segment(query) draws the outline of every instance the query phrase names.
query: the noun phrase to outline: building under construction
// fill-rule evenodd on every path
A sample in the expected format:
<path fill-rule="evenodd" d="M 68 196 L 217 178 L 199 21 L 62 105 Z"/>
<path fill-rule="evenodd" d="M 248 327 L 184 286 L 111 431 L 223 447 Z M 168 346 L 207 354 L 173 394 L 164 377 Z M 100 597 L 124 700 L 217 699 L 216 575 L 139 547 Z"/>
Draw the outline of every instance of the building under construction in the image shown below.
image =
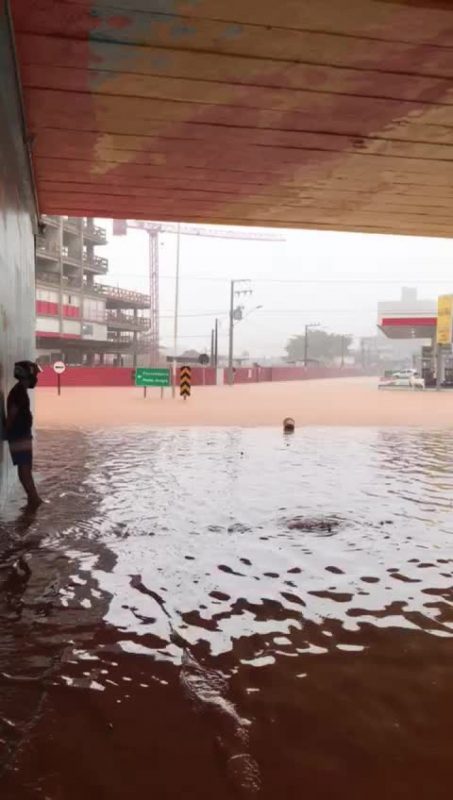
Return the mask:
<path fill-rule="evenodd" d="M 88 365 L 108 363 L 136 365 L 140 346 L 140 336 L 149 330 L 150 296 L 141 293 L 111 286 L 97 281 L 108 273 L 108 260 L 97 253 L 97 249 L 107 243 L 106 229 L 95 225 L 93 218 L 43 216 L 41 230 L 36 245 L 36 341 L 38 356 L 43 364 L 62 358 L 67 364 Z"/>

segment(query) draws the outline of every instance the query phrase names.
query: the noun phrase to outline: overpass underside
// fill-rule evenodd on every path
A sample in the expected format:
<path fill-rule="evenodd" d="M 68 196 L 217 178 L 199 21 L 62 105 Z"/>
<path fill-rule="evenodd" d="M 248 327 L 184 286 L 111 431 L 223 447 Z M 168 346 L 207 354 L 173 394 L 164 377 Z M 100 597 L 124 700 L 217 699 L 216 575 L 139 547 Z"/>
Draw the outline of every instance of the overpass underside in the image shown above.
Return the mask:
<path fill-rule="evenodd" d="M 431 0 L 185 0 L 11 0 L 29 146 L 41 212 L 104 216 L 446 236 L 450 236 L 453 189 L 452 2 Z"/>

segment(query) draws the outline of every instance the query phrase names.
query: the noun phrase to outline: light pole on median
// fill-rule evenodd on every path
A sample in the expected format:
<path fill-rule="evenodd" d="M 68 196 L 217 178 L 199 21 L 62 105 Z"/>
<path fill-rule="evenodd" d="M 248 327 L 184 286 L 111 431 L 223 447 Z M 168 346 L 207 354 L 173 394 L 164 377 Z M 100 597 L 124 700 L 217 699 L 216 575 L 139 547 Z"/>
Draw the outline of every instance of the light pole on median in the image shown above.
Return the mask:
<path fill-rule="evenodd" d="M 314 323 L 310 324 L 305 324 L 304 349 L 304 367 L 306 368 L 308 364 L 308 333 L 310 329 L 321 327 L 319 323 Z"/>

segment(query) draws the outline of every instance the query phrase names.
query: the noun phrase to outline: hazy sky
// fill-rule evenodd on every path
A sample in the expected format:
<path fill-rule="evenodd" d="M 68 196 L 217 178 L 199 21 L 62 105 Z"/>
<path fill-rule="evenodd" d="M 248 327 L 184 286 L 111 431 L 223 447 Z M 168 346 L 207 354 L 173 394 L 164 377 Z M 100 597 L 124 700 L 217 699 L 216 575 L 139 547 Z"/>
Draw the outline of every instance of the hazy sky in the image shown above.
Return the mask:
<path fill-rule="evenodd" d="M 420 297 L 433 298 L 453 290 L 453 240 L 309 231 L 261 231 L 266 234 L 281 235 L 285 241 L 264 242 L 181 236 L 179 351 L 209 349 L 211 329 L 216 315 L 221 321 L 220 351 L 226 354 L 227 348 L 230 279 L 251 279 L 252 296 L 241 301 L 247 306 L 245 312 L 261 306 L 235 327 L 236 356 L 246 351 L 256 358 L 282 355 L 289 336 L 302 332 L 305 323 L 319 323 L 327 331 L 364 336 L 376 333 L 377 300 L 399 299 L 402 285 L 418 287 Z M 129 230 L 126 237 L 113 237 L 110 220 L 98 220 L 108 228 L 109 245 L 97 249 L 110 259 L 109 283 L 148 292 L 148 237 L 144 231 Z M 176 253 L 176 235 L 159 234 L 161 343 L 172 351 Z"/>

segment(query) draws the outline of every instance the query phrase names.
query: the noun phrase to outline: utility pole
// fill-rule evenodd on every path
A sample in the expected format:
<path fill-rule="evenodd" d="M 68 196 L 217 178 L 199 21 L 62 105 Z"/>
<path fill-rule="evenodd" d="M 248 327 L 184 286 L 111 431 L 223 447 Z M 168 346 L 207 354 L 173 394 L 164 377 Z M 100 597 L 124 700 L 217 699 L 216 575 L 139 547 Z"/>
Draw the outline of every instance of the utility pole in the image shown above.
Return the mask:
<path fill-rule="evenodd" d="M 344 365 L 346 352 L 347 354 L 346 341 L 348 338 L 351 342 L 351 338 L 352 340 L 351 334 L 343 334 L 341 337 L 341 366 L 343 369 Z"/>
<path fill-rule="evenodd" d="M 216 318 L 215 322 L 214 333 L 214 366 L 217 370 L 218 364 L 218 334 L 219 322 L 217 318 Z"/>
<path fill-rule="evenodd" d="M 230 301 L 229 324 L 229 343 L 228 366 L 228 385 L 233 385 L 234 374 L 233 371 L 233 353 L 234 345 L 233 341 L 234 331 L 234 309 L 235 287 L 235 281 L 232 279 L 230 287 Z"/>
<path fill-rule="evenodd" d="M 211 330 L 211 337 L 210 358 L 210 366 L 213 367 L 214 365 L 214 353 L 215 343 L 214 345 L 215 339 L 215 331 L 213 327 Z"/>
<path fill-rule="evenodd" d="M 346 347 L 345 348 L 346 342 L 346 335 L 342 335 L 341 338 L 341 368 L 344 368 Z"/>
<path fill-rule="evenodd" d="M 249 288 L 236 290 L 236 284 L 250 284 L 250 279 L 240 279 L 238 280 L 232 280 L 230 286 L 230 301 L 229 324 L 229 343 L 228 366 L 228 385 L 233 385 L 234 381 L 233 356 L 234 350 L 234 328 L 235 314 L 238 321 L 242 318 L 242 307 L 235 309 L 234 305 L 236 296 L 245 295 L 251 295 L 253 291 Z"/>

